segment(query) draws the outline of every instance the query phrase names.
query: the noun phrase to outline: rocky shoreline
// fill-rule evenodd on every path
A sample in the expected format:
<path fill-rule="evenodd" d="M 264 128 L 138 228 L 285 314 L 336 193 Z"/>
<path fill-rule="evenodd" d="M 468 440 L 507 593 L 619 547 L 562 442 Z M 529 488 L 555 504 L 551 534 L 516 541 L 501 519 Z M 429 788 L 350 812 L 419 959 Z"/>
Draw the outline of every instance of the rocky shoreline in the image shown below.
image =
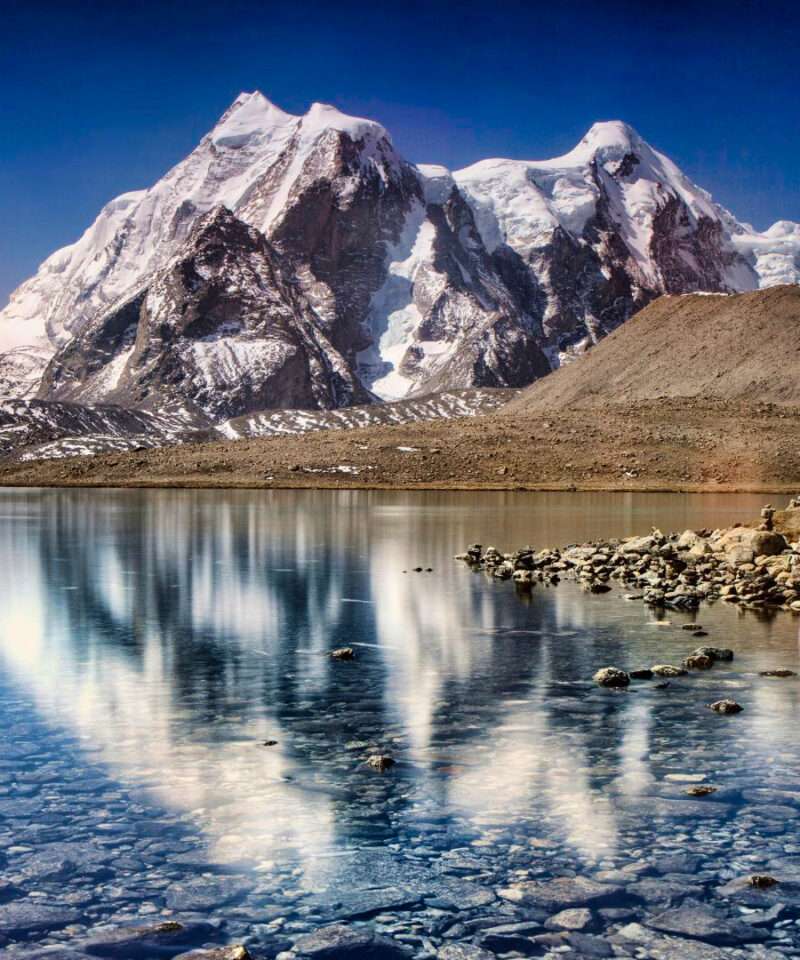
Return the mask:
<path fill-rule="evenodd" d="M 530 546 L 505 554 L 491 546 L 484 549 L 476 543 L 455 558 L 500 580 L 510 579 L 524 588 L 532 588 L 538 581 L 554 585 L 565 577 L 575 580 L 590 593 L 610 592 L 612 580 L 632 591 L 626 594 L 626 600 L 639 600 L 653 608 L 696 611 L 702 603 L 721 601 L 736 604 L 742 609 L 775 609 L 800 614 L 800 497 L 793 499 L 785 511 L 779 513 L 769 504 L 763 509 L 759 526 L 736 526 L 715 530 L 692 530 L 666 534 L 654 528 L 648 535 L 536 550 Z"/>
<path fill-rule="evenodd" d="M 530 590 L 537 582 L 555 586 L 564 578 L 575 580 L 590 594 L 610 593 L 612 580 L 639 592 L 624 594 L 625 601 L 641 601 L 654 610 L 672 609 L 694 613 L 704 603 L 722 601 L 736 605 L 743 610 L 781 610 L 800 616 L 800 497 L 795 497 L 779 516 L 770 503 L 762 509 L 758 527 L 738 525 L 713 531 L 705 529 L 666 534 L 654 528 L 650 534 L 536 551 L 530 545 L 508 555 L 476 543 L 454 558 L 499 580 L 513 580 L 521 590 Z M 627 672 L 615 666 L 599 667 L 592 678 L 601 687 L 624 690 L 632 681 L 685 676 L 692 670 L 710 670 L 717 661 L 733 661 L 734 650 L 704 644 L 687 653 L 680 665 L 660 663 Z M 726 698 L 707 704 L 708 708 L 720 714 L 738 714 L 743 708 L 734 700 Z M 695 639 L 709 636 L 697 621 L 682 625 Z M 794 670 L 776 669 L 763 672 L 762 676 L 779 679 L 795 676 Z"/>

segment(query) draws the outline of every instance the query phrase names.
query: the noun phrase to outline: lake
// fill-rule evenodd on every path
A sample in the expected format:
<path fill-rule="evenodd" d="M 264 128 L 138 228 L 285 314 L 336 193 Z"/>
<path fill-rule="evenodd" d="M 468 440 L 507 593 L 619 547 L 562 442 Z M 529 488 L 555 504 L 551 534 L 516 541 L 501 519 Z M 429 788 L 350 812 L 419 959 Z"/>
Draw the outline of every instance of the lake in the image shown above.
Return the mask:
<path fill-rule="evenodd" d="M 736 659 L 701 675 L 609 692 L 590 682 L 595 669 L 611 664 L 627 669 L 680 660 L 698 643 L 680 628 L 693 615 L 670 612 L 665 619 L 614 591 L 593 597 L 570 581 L 526 592 L 471 571 L 452 557 L 474 541 L 503 548 L 557 546 L 602 537 L 725 525 L 758 517 L 763 495 L 293 491 L 2 491 L 0 499 L 0 946 L 12 958 L 52 944 L 75 948 L 40 956 L 173 956 L 201 944 L 245 943 L 254 956 L 274 957 L 302 935 L 332 922 L 367 924 L 417 957 L 433 957 L 442 944 L 478 941 L 492 955 L 606 956 L 612 942 L 621 956 L 717 956 L 676 951 L 672 938 L 691 937 L 691 908 L 707 923 L 700 938 L 721 956 L 800 956 L 800 794 L 800 683 L 758 677 L 759 670 L 800 669 L 797 616 L 755 614 L 721 602 L 697 612 L 711 643 L 734 648 Z M 178 934 L 154 934 L 156 947 L 119 946 L 112 929 L 169 920 L 184 924 Z M 749 874 L 771 874 L 781 879 L 780 893 L 736 889 L 736 879 Z M 720 717 L 705 705 L 731 695 L 746 707 L 740 716 Z M 376 752 L 396 759 L 393 769 L 378 774 L 363 762 Z M 583 892 L 547 883 L 562 878 L 592 880 Z M 331 648 L 352 646 L 354 661 L 332 661 Z M 718 788 L 709 798 L 686 795 L 695 783 Z M 545 896 L 525 896 L 528 881 L 541 881 Z M 642 926 L 672 909 L 679 919 Z M 586 913 L 551 923 L 563 909 Z M 719 922 L 709 934 L 709 906 Z"/>

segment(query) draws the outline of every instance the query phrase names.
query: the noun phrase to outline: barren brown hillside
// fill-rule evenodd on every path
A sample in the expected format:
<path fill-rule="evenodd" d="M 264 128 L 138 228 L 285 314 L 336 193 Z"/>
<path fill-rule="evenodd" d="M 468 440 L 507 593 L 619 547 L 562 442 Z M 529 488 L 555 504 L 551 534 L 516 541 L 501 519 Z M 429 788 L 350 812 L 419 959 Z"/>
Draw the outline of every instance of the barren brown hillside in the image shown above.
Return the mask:
<path fill-rule="evenodd" d="M 800 286 L 783 286 L 746 294 L 667 296 L 658 299 L 590 350 L 586 355 L 536 383 L 507 408 L 508 412 L 591 405 L 596 402 L 650 400 L 660 397 L 693 397 L 800 405 Z"/>
<path fill-rule="evenodd" d="M 663 298 L 650 306 L 583 357 L 539 383 L 495 414 L 456 420 L 320 432 L 301 436 L 201 444 L 56 461 L 7 463 L 0 468 L 0 484 L 149 486 L 274 486 L 526 488 L 762 490 L 800 492 L 800 288 L 784 287 L 740 296 Z"/>

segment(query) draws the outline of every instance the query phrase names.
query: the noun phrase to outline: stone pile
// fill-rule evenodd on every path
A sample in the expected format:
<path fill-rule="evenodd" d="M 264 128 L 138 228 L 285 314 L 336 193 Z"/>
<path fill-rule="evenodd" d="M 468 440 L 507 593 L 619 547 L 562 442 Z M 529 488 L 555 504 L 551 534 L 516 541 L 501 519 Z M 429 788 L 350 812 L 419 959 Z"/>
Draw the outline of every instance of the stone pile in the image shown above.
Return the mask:
<path fill-rule="evenodd" d="M 774 608 L 800 613 L 800 540 L 791 542 L 773 526 L 773 507 L 762 510 L 762 520 L 760 528 L 738 525 L 725 529 L 665 534 L 656 529 L 644 536 L 598 541 L 561 548 L 538 550 L 528 546 L 507 555 L 492 547 L 472 546 L 456 558 L 499 579 L 511 579 L 528 588 L 539 582 L 557 584 L 563 576 L 576 580 L 590 593 L 605 593 L 613 580 L 628 589 L 627 599 L 640 599 L 651 607 L 696 610 L 702 602 L 722 600 L 746 609 Z M 800 507 L 789 507 L 782 516 L 796 514 L 800 520 Z"/>

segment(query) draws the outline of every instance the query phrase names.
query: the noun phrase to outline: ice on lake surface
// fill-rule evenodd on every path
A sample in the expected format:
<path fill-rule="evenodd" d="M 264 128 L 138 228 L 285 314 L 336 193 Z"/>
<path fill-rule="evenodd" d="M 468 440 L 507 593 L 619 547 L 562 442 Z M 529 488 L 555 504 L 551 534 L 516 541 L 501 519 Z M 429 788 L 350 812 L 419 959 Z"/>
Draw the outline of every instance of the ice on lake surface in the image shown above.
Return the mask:
<path fill-rule="evenodd" d="M 663 629 L 647 629 L 656 617 L 641 604 L 624 602 L 620 591 L 592 597 L 570 582 L 525 594 L 454 562 L 452 556 L 474 540 L 506 549 L 551 546 L 662 529 L 725 525 L 758 516 L 760 496 L 496 493 L 3 491 L 0 497 L 0 946 L 10 958 L 50 945 L 69 945 L 77 956 L 172 956 L 199 944 L 244 942 L 255 956 L 273 957 L 303 934 L 333 921 L 367 923 L 419 956 L 432 956 L 442 943 L 474 941 L 496 954 L 604 956 L 604 948 L 632 956 L 765 957 L 800 954 L 800 760 L 798 679 L 768 680 L 757 673 L 775 667 L 799 670 L 797 618 L 783 612 L 768 618 L 718 603 L 697 613 L 712 643 L 734 648 L 736 660 L 661 687 L 643 682 L 619 693 L 592 685 L 594 670 L 610 664 L 626 669 L 680 661 L 696 644 L 681 626 L 690 616 L 671 612 Z M 110 943 L 109 929 L 170 919 L 186 927 L 150 954 Z M 564 932 L 550 918 L 573 906 L 591 910 L 580 931 Z M 739 717 L 717 716 L 705 705 L 728 695 L 745 706 Z M 782 882 L 768 891 L 740 886 L 749 874 L 771 874 Z M 381 775 L 364 764 L 371 754 L 390 755 L 397 765 Z M 354 661 L 331 660 L 329 650 L 346 645 L 357 651 Z M 706 798 L 686 794 L 698 782 L 718 788 Z M 575 877 L 607 885 L 596 890 L 564 881 Z"/>

